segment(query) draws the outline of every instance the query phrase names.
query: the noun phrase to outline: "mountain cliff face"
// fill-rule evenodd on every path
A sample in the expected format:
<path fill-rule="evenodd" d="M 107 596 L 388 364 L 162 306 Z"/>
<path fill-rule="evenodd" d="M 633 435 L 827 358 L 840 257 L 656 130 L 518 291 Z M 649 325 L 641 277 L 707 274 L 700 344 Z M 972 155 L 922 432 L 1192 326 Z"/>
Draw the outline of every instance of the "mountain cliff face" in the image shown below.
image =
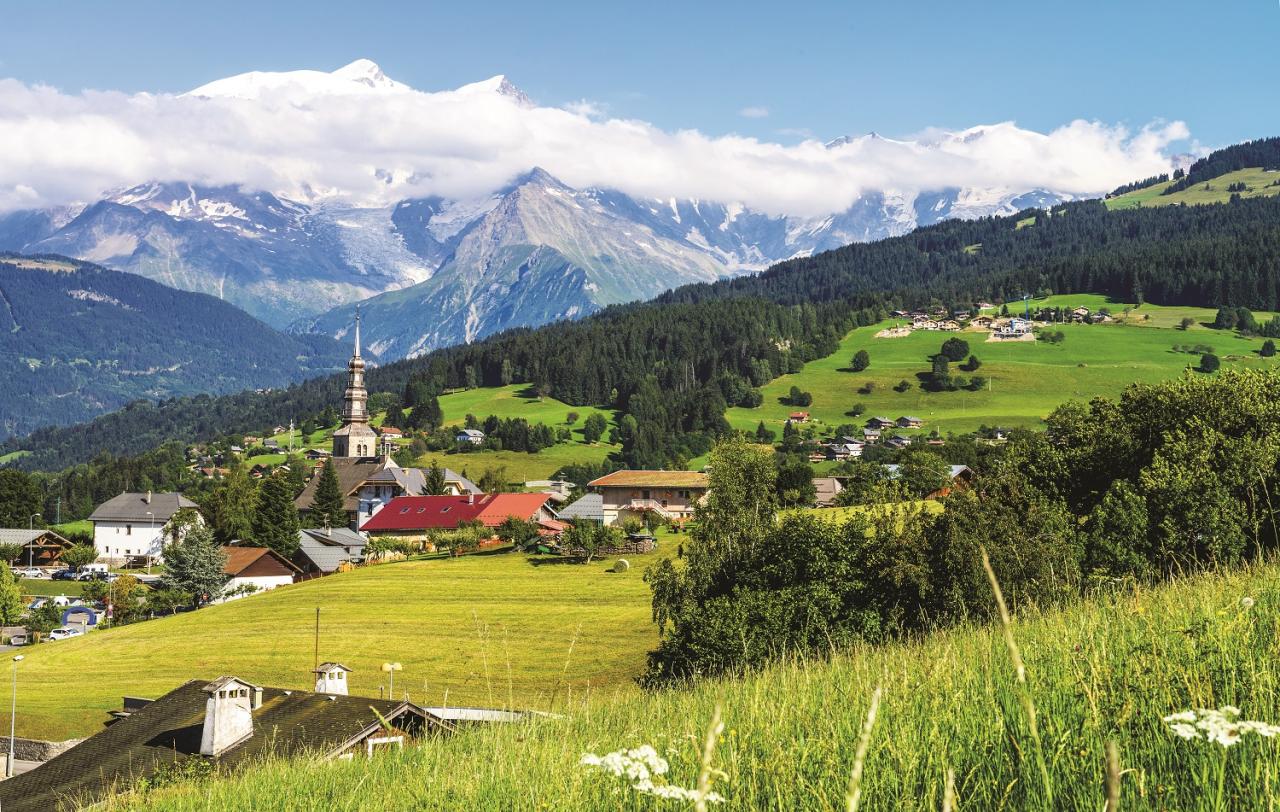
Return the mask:
<path fill-rule="evenodd" d="M 276 387 L 343 368 L 351 350 L 327 337 L 284 335 L 217 298 L 180 291 L 133 275 L 63 258 L 0 255 L 0 438 L 26 433 L 44 425 L 81 422 L 140 398 L 155 399 L 202 393 L 218 394 L 264 387 Z"/>

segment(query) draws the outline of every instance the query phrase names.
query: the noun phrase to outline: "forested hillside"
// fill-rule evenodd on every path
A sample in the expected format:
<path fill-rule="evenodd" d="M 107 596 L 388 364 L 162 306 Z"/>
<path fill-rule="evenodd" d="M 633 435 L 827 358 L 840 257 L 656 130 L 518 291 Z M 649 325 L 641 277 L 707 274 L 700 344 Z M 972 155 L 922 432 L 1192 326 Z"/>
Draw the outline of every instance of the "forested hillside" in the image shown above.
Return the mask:
<path fill-rule="evenodd" d="M 371 371 L 370 390 L 400 393 L 411 380 L 423 381 L 436 390 L 523 382 L 573 405 L 609 405 L 626 413 L 618 427 L 624 462 L 633 466 L 664 466 L 701 454 L 726 426 L 722 414 L 726 405 L 751 404 L 761 383 L 832 351 L 848 328 L 881 320 L 893 307 L 1009 300 L 1046 290 L 1102 293 L 1124 300 L 1165 304 L 1230 305 L 1268 311 L 1280 308 L 1280 198 L 1253 198 L 1218 206 L 1186 206 L 1108 211 L 1101 201 L 1072 203 L 1008 217 L 946 222 L 902 237 L 848 247 L 780 264 L 759 275 L 675 290 L 650 303 L 612 307 L 585 320 L 512 331 Z M 169 439 L 198 440 L 317 413 L 340 399 L 342 378 L 330 376 L 269 393 L 180 399 L 158 404 L 143 403 L 78 427 L 44 430 L 0 449 L 30 451 L 16 463 L 29 468 L 58 468 L 100 453 L 135 454 Z"/>
<path fill-rule="evenodd" d="M 1187 173 L 1164 190 L 1163 194 L 1173 194 L 1195 185 L 1234 171 L 1255 167 L 1271 170 L 1280 169 L 1280 137 L 1250 141 L 1219 150 L 1197 161 L 1188 169 Z"/>
<path fill-rule="evenodd" d="M 225 393 L 256 387 L 275 387 L 342 367 L 347 351 L 331 338 L 286 336 L 214 297 L 184 292 L 136 276 L 62 258 L 0 257 L 0 436 L 21 435 L 45 425 L 81 422 L 140 398 L 158 399 L 204 392 Z"/>

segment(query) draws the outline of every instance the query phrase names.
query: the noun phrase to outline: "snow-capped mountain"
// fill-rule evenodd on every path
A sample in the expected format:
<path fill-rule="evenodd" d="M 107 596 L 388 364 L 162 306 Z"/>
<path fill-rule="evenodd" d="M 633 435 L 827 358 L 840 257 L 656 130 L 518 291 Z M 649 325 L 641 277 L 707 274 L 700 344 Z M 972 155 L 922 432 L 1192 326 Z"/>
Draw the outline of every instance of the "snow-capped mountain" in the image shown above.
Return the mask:
<path fill-rule="evenodd" d="M 781 260 L 899 234 L 951 217 L 978 217 L 1049 205 L 1073 196 L 1041 188 L 884 188 L 865 191 L 842 210 L 819 216 L 770 215 L 737 201 L 639 196 L 606 186 L 574 188 L 533 165 L 487 191 L 461 197 L 420 196 L 361 206 L 357 197 L 295 177 L 291 192 L 254 190 L 250 184 L 206 184 L 185 180 L 147 181 L 112 192 L 87 205 L 0 214 L 0 250 L 65 254 L 145 276 L 176 288 L 213 294 L 278 327 L 344 334 L 354 302 L 368 300 L 368 338 L 386 360 L 457 342 L 474 340 L 497 330 L 583 315 L 611 303 L 648 298 L 677 285 L 759 270 Z M 443 110 L 461 109 L 478 100 L 488 112 L 525 111 L 535 123 L 571 115 L 538 107 L 503 75 L 436 94 L 423 94 L 389 77 L 370 60 L 359 60 L 335 71 L 252 72 L 214 81 L 184 94 L 185 103 L 218 106 L 282 105 L 303 110 L 327 100 L 408 102 L 425 95 L 442 98 Z M 933 135 L 918 141 L 894 141 L 875 134 L 838 138 L 824 145 L 836 157 L 885 150 L 920 161 L 1010 136 L 1010 124 Z M 352 168 L 378 177 L 387 189 L 414 188 L 422 176 L 393 155 L 385 163 Z M 467 143 L 450 143 L 460 163 L 469 159 Z M 370 138 L 377 139 L 379 124 L 370 121 Z"/>

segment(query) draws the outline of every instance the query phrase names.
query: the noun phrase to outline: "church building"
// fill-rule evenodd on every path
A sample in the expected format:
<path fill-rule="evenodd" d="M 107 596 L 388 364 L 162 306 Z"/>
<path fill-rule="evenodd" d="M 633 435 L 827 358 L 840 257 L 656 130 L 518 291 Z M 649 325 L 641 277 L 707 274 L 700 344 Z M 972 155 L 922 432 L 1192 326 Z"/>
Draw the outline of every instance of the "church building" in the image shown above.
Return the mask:
<path fill-rule="evenodd" d="M 360 325 L 360 314 L 357 306 L 354 333 L 354 353 L 348 364 L 348 383 L 345 391 L 341 427 L 333 434 L 333 458 L 338 459 L 352 459 L 377 457 L 379 452 L 379 437 L 370 425 L 367 407 L 368 394 L 364 384 L 365 362 L 361 356 Z"/>

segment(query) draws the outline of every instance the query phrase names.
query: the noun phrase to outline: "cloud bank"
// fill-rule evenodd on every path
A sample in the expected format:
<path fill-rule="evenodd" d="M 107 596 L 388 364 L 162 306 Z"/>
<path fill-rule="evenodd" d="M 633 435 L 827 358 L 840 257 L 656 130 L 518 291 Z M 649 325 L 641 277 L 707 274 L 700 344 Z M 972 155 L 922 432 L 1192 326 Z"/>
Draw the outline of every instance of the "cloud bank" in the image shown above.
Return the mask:
<path fill-rule="evenodd" d="M 587 101 L 560 108 L 536 106 L 502 77 L 448 91 L 423 93 L 391 80 L 364 59 L 335 72 L 253 73 L 224 79 L 183 95 L 89 91 L 77 94 L 0 79 L 0 211 L 93 201 L 106 191 L 151 180 L 241 185 L 307 201 L 334 198 L 365 206 L 430 194 L 466 199 L 489 193 L 537 165 L 575 187 L 612 187 L 637 196 L 690 198 L 739 203 L 770 214 L 813 216 L 843 210 L 867 190 L 924 191 L 952 187 L 1047 189 L 1078 196 L 1100 194 L 1124 182 L 1170 169 L 1169 144 L 1190 136 L 1183 122 L 1157 123 L 1138 130 L 1081 119 L 1044 134 L 1005 122 L 958 132 L 930 130 L 903 142 L 869 136 L 824 144 L 811 138 L 789 146 L 736 135 L 711 136 L 693 129 L 667 131 L 642 121 L 613 117 Z"/>

